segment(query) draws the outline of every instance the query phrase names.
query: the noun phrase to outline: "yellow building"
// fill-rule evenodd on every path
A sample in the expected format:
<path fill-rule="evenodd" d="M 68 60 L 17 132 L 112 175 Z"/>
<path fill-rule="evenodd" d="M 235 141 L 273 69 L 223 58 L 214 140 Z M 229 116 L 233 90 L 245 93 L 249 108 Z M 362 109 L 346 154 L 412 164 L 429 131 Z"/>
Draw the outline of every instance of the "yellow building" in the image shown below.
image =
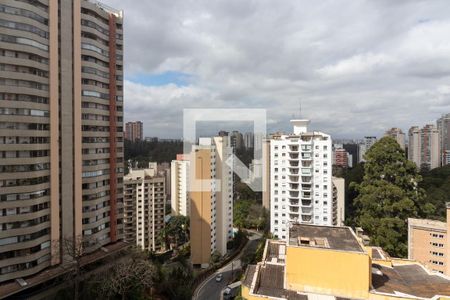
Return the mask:
<path fill-rule="evenodd" d="M 414 261 L 391 258 L 381 248 L 364 246 L 351 228 L 297 224 L 291 224 L 287 241 L 267 240 L 262 261 L 255 265 L 248 266 L 242 286 L 242 296 L 248 300 L 271 299 L 363 299 L 376 300 L 399 299 L 421 299 L 450 300 L 450 278 L 443 275 L 430 272 L 420 264 Z"/>

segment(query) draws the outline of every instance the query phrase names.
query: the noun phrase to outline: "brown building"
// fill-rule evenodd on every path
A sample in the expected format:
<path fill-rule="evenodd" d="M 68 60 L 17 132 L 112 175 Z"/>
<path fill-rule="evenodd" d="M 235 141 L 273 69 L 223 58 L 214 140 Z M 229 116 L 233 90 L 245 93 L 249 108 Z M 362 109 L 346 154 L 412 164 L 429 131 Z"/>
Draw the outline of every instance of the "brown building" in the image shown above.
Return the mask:
<path fill-rule="evenodd" d="M 450 276 L 450 201 L 447 204 L 447 221 L 443 222 L 434 220 L 422 219 L 408 219 L 408 255 L 409 259 L 413 259 L 421 263 L 431 270 Z"/>
<path fill-rule="evenodd" d="M 123 133 L 123 45 L 122 12 L 112 9 L 94 1 L 76 0 L 46 0 L 24 1 L 2 0 L 0 4 L 0 116 L 0 282 L 10 281 L 9 287 L 0 286 L 0 291 L 13 291 L 17 285 L 11 279 L 22 278 L 26 281 L 32 276 L 45 269 L 63 263 L 63 242 L 85 239 L 84 253 L 92 253 L 102 247 L 123 240 L 122 216 Z"/>
<path fill-rule="evenodd" d="M 161 249 L 157 239 L 159 233 L 164 228 L 165 206 L 165 177 L 158 175 L 155 169 L 129 170 L 131 172 L 124 177 L 124 227 L 125 241 L 137 245 L 140 249 L 155 251 Z"/>
<path fill-rule="evenodd" d="M 349 166 L 348 156 L 348 152 L 344 149 L 343 148 L 339 148 L 334 150 L 334 165 L 346 168 Z"/>
<path fill-rule="evenodd" d="M 143 140 L 143 123 L 140 121 L 137 121 L 133 122 L 127 122 L 125 128 L 125 139 L 132 141 Z"/>
<path fill-rule="evenodd" d="M 440 145 L 439 132 L 436 126 L 431 124 L 427 124 L 421 129 L 416 126 L 410 127 L 409 134 L 408 159 L 416 163 L 417 167 L 427 169 L 433 169 L 440 166 L 441 157 L 440 150 Z"/>

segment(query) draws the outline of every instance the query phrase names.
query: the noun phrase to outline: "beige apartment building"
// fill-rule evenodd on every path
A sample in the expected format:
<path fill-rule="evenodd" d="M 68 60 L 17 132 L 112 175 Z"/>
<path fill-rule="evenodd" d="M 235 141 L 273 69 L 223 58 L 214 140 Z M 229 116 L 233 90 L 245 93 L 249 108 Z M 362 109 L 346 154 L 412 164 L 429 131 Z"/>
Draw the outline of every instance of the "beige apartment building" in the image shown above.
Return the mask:
<path fill-rule="evenodd" d="M 385 136 L 389 136 L 395 139 L 403 150 L 405 150 L 405 135 L 401 129 L 399 128 L 391 128 L 385 132 Z"/>
<path fill-rule="evenodd" d="M 441 273 L 450 276 L 450 202 L 446 203 L 447 209 L 447 217 L 446 222 L 426 219 L 408 219 L 408 258 L 419 262 L 426 266 L 429 270 Z"/>
<path fill-rule="evenodd" d="M 333 222 L 331 223 L 335 226 L 344 226 L 345 216 L 345 179 L 337 177 L 332 177 L 332 216 Z"/>
<path fill-rule="evenodd" d="M 165 206 L 165 177 L 157 174 L 156 168 L 131 170 L 124 178 L 124 231 L 125 241 L 136 245 L 143 250 L 156 251 L 160 249 L 160 244 L 158 238 L 160 231 L 164 228 Z"/>
<path fill-rule="evenodd" d="M 439 132 L 436 126 L 431 124 L 427 124 L 421 129 L 416 126 L 411 127 L 408 134 L 409 136 L 408 159 L 416 163 L 418 168 L 424 168 L 433 169 L 440 166 L 441 157 L 440 152 L 440 143 Z"/>
<path fill-rule="evenodd" d="M 0 285 L 0 291 L 14 291 L 19 285 L 11 280 L 21 278 L 25 280 L 45 269 L 63 263 L 63 242 L 84 239 L 84 253 L 91 253 L 123 239 L 122 213 L 123 207 L 123 46 L 122 12 L 91 0 L 20 0 L 1 0 L 0 5 L 0 258 L 0 283 L 9 281 L 8 288 Z"/>
<path fill-rule="evenodd" d="M 189 196 L 190 198 L 190 233 L 191 261 L 193 265 L 197 265 L 203 267 L 207 267 L 210 262 L 211 254 L 216 251 L 222 255 L 225 255 L 227 251 L 227 242 L 233 238 L 233 179 L 232 169 L 225 163 L 232 154 L 232 149 L 230 146 L 230 139 L 227 135 L 223 137 L 205 138 L 199 138 L 199 145 L 194 148 L 190 156 Z"/>

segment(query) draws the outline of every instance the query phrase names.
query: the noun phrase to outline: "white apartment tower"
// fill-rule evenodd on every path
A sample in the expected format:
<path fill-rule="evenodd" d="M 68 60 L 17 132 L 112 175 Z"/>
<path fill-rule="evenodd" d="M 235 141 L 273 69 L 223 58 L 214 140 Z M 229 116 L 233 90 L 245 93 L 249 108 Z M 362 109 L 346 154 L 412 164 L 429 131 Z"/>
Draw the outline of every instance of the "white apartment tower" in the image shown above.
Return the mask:
<path fill-rule="evenodd" d="M 276 238 L 286 239 L 288 228 L 288 222 L 297 222 L 321 225 L 333 225 L 333 213 L 332 164 L 332 141 L 329 135 L 319 132 L 308 132 L 307 127 L 310 120 L 292 120 L 294 134 L 274 136 L 270 143 L 270 216 L 271 221 L 270 228 L 271 232 Z"/>
<path fill-rule="evenodd" d="M 189 158 L 182 154 L 178 154 L 176 160 L 172 160 L 171 165 L 171 207 L 172 215 L 177 216 L 181 215 L 184 216 L 190 216 L 190 203 L 188 195 L 189 173 Z"/>

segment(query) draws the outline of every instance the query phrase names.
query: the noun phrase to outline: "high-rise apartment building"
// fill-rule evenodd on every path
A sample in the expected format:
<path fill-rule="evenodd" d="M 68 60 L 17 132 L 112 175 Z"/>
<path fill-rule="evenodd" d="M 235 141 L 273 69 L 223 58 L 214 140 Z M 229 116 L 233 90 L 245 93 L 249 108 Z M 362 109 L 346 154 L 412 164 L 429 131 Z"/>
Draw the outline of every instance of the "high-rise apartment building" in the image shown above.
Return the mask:
<path fill-rule="evenodd" d="M 127 122 L 125 125 L 125 139 L 132 141 L 143 140 L 143 123 L 140 121 L 136 121 L 132 122 Z"/>
<path fill-rule="evenodd" d="M 441 165 L 445 165 L 450 163 L 450 161 L 447 156 L 450 151 L 450 113 L 443 115 L 442 117 L 437 120 L 437 128 L 439 132 L 440 142 L 441 161 Z"/>
<path fill-rule="evenodd" d="M 422 168 L 431 169 L 435 168 L 439 166 L 441 161 L 439 138 L 439 132 L 436 126 L 429 124 L 420 129 L 416 126 L 411 127 L 409 131 L 409 137 L 408 156 L 409 160 L 415 162 L 418 168 Z"/>
<path fill-rule="evenodd" d="M 243 138 L 244 146 L 247 150 L 248 149 L 254 148 L 254 141 L 255 137 L 253 132 L 245 132 Z"/>
<path fill-rule="evenodd" d="M 160 245 L 158 239 L 159 232 L 164 228 L 165 206 L 165 177 L 157 174 L 156 168 L 151 168 L 147 169 L 131 169 L 129 173 L 124 178 L 124 231 L 125 241 L 136 245 L 143 250 L 155 251 L 159 249 Z"/>
<path fill-rule="evenodd" d="M 189 178 L 189 163 L 190 165 L 189 157 L 182 154 L 177 154 L 176 160 L 172 160 L 171 165 L 171 205 L 172 215 L 178 216 L 176 215 L 189 216 L 190 214 L 190 202 L 188 190 Z"/>
<path fill-rule="evenodd" d="M 308 132 L 307 127 L 309 120 L 291 120 L 294 130 L 293 134 L 273 136 L 270 144 L 270 230 L 274 236 L 282 239 L 286 237 L 288 223 L 292 221 L 322 225 L 332 225 L 333 221 L 332 184 L 332 141 L 329 135 L 319 132 Z"/>
<path fill-rule="evenodd" d="M 231 147 L 236 150 L 238 149 L 242 149 L 244 145 L 244 141 L 243 136 L 239 131 L 233 131 L 229 134 L 230 138 Z"/>
<path fill-rule="evenodd" d="M 79 241 L 83 236 L 85 253 L 90 253 L 106 245 L 123 239 L 122 211 L 123 207 L 123 45 L 122 12 L 110 8 L 95 1 L 75 0 L 58 1 L 54 0 L 25 1 L 3 0 L 0 4 L 0 238 L 0 282 L 31 276 L 48 267 L 63 263 L 65 241 Z"/>
<path fill-rule="evenodd" d="M 341 148 L 337 148 L 333 150 L 333 164 L 340 167 L 347 168 L 349 167 L 349 155 L 347 151 L 345 149 Z"/>
<path fill-rule="evenodd" d="M 190 189 L 189 196 L 191 200 L 190 205 L 190 234 L 191 260 L 192 264 L 206 267 L 210 262 L 211 254 L 215 251 L 225 256 L 227 249 L 227 242 L 231 240 L 233 236 L 233 179 L 232 169 L 228 166 L 226 162 L 232 155 L 233 150 L 230 146 L 230 141 L 229 137 L 215 137 L 213 138 L 199 138 L 199 144 L 192 152 L 190 156 L 190 176 L 189 181 Z"/>
<path fill-rule="evenodd" d="M 389 136 L 395 139 L 403 150 L 405 150 L 405 135 L 401 129 L 399 128 L 391 128 L 385 132 L 385 136 Z"/>
<path fill-rule="evenodd" d="M 358 161 L 360 162 L 364 162 L 365 160 L 364 155 L 365 157 L 366 152 L 377 142 L 377 138 L 374 136 L 365 136 L 363 142 L 359 144 L 358 151 L 359 156 Z"/>
<path fill-rule="evenodd" d="M 416 260 L 425 265 L 429 270 L 450 276 L 450 202 L 446 203 L 447 211 L 447 217 L 446 222 L 426 219 L 418 219 L 408 218 L 408 258 L 411 259 Z"/>

